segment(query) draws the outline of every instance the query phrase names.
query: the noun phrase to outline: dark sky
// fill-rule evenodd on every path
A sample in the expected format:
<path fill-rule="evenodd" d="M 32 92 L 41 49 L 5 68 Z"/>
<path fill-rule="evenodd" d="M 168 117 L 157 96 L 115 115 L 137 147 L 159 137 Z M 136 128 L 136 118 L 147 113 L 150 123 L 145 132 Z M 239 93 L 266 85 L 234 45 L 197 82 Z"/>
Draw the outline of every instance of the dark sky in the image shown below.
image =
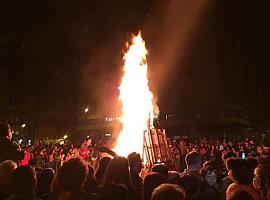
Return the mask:
<path fill-rule="evenodd" d="M 154 90 L 159 94 L 164 94 L 164 91 L 176 91 L 169 88 L 178 87 L 178 69 L 172 66 L 189 64 L 196 65 L 200 63 L 194 49 L 201 51 L 206 43 L 199 42 L 210 36 L 199 37 L 203 33 L 223 27 L 226 35 L 230 38 L 241 38 L 243 50 L 243 57 L 252 62 L 252 90 L 248 95 L 253 96 L 255 91 L 259 90 L 263 103 L 268 102 L 270 87 L 268 68 L 270 63 L 268 57 L 270 40 L 268 1 L 255 2 L 250 0 L 227 0 L 219 1 L 207 0 L 199 1 L 174 0 L 170 1 L 160 0 L 78 0 L 74 1 L 68 0 L 11 0 L 2 2 L 1 9 L 0 47 L 1 65 L 8 67 L 11 73 L 10 95 L 14 102 L 20 103 L 32 98 L 37 98 L 41 106 L 61 109 L 74 110 L 88 105 L 94 110 L 104 109 L 105 104 L 115 105 L 117 98 L 117 88 L 121 75 L 122 55 L 125 43 L 130 37 L 131 33 L 141 29 L 150 52 L 150 71 L 155 64 L 158 69 L 166 65 L 168 70 L 155 70 L 150 76 Z M 163 97 L 160 101 L 167 102 L 171 99 Z M 107 112 L 116 112 L 111 105 Z M 211 22 L 204 20 L 205 15 Z M 188 69 L 185 73 L 189 74 Z"/>
<path fill-rule="evenodd" d="M 1 23 L 1 55 L 3 64 L 9 66 L 12 72 L 11 83 L 12 94 L 19 103 L 29 97 L 38 97 L 45 104 L 72 104 L 78 96 L 85 92 L 85 97 L 82 97 L 85 102 L 93 103 L 90 98 L 97 91 L 88 91 L 94 87 L 108 85 L 107 81 L 113 81 L 114 76 L 110 73 L 118 70 L 115 65 L 120 63 L 122 50 L 126 41 L 130 36 L 132 31 L 137 31 L 146 16 L 147 18 L 150 1 L 146 3 L 142 0 L 124 1 L 117 0 L 112 3 L 104 0 L 78 1 L 45 1 L 24 0 L 20 1 L 6 1 L 1 7 L 2 16 Z M 91 93 L 89 99 L 87 93 Z M 103 78 L 101 85 L 100 78 Z M 107 76 L 104 81 L 105 74 Z"/>

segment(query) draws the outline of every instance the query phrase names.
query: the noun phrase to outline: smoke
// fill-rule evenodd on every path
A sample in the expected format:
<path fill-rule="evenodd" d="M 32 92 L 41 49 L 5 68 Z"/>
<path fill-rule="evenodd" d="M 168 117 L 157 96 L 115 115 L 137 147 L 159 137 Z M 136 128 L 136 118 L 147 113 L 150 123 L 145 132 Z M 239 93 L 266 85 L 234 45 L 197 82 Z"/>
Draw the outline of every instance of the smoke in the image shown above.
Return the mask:
<path fill-rule="evenodd" d="M 118 91 L 117 87 L 119 80 L 119 78 L 117 70 L 117 66 L 121 65 L 120 60 L 120 53 L 116 53 L 116 48 L 112 44 L 108 43 L 109 44 L 104 44 L 97 47 L 91 53 L 88 60 L 81 69 L 81 80 L 80 80 L 82 92 L 81 97 L 82 102 L 84 102 L 90 105 L 90 110 L 92 114 L 111 115 L 117 114 L 118 100 Z"/>
<path fill-rule="evenodd" d="M 141 10 L 140 6 L 145 1 L 141 0 L 126 1 L 120 0 L 114 1 L 113 4 L 106 1 L 95 0 L 84 3 L 86 1 L 79 1 L 83 4 L 90 4 L 82 11 L 80 16 L 73 20 L 73 25 L 72 29 L 77 30 L 71 32 L 70 36 L 72 44 L 76 47 L 79 57 L 81 57 L 80 72 L 80 105 L 89 105 L 89 113 L 97 114 L 99 117 L 106 116 L 119 115 L 121 106 L 118 99 L 119 93 L 118 87 L 120 83 L 122 75 L 123 58 L 123 53 L 122 49 L 125 48 L 126 41 L 130 39 L 131 33 L 138 24 L 143 15 L 140 14 Z"/>
<path fill-rule="evenodd" d="M 130 39 L 131 32 L 141 29 L 143 38 L 146 40 L 146 46 L 149 51 L 149 55 L 147 59 L 150 70 L 149 75 L 151 91 L 155 94 L 154 100 L 155 108 L 155 114 L 159 113 L 158 103 L 158 91 L 162 90 L 175 70 L 176 64 L 180 63 L 184 56 L 187 48 L 195 33 L 200 20 L 212 0 L 203 0 L 199 1 L 195 0 L 159 0 L 155 1 L 149 1 L 147 4 L 148 8 L 141 9 L 140 7 L 145 4 L 144 1 L 137 2 L 133 2 L 137 7 L 135 11 L 128 9 L 124 6 L 116 8 L 105 6 L 106 4 L 96 2 L 95 12 L 104 13 L 108 13 L 105 15 L 100 14 L 98 15 L 89 13 L 87 17 L 83 15 L 75 20 L 78 22 L 73 25 L 80 27 L 88 25 L 85 30 L 92 30 L 87 32 L 77 32 L 73 31 L 70 36 L 74 45 L 77 49 L 82 58 L 80 84 L 81 88 L 80 99 L 81 104 L 85 104 L 89 105 L 90 112 L 114 115 L 119 115 L 121 104 L 118 99 L 119 93 L 118 88 L 122 75 L 121 66 L 123 66 L 122 53 L 125 42 Z M 122 5 L 124 1 L 118 1 L 119 5 Z"/>
<path fill-rule="evenodd" d="M 150 67 L 152 70 L 153 78 L 155 83 L 154 87 L 158 90 L 162 89 L 169 81 L 169 77 L 175 72 L 175 67 L 179 66 L 186 54 L 185 52 L 196 33 L 199 23 L 203 16 L 210 7 L 210 3 L 214 0 L 203 0 L 199 1 L 195 0 L 169 0 L 171 1 L 161 0 L 154 9 L 150 19 L 146 21 L 145 25 L 142 32 L 145 33 L 147 42 L 150 46 L 151 50 L 150 56 L 151 62 Z"/>

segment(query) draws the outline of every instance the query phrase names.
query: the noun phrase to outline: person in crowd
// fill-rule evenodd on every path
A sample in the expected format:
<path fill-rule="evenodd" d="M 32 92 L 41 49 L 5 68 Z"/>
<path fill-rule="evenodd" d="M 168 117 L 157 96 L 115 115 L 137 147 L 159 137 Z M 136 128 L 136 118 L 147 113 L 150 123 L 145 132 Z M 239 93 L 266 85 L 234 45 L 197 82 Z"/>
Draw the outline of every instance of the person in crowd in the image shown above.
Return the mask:
<path fill-rule="evenodd" d="M 184 188 L 186 192 L 187 199 L 192 200 L 197 200 L 200 195 L 200 192 L 202 187 L 202 183 L 203 179 L 200 173 L 200 170 L 202 166 L 202 156 L 197 152 L 193 150 L 186 155 L 185 160 L 187 168 L 184 170 L 185 171 L 179 175 L 181 175 L 180 182 L 180 186 Z"/>
<path fill-rule="evenodd" d="M 180 182 L 180 186 L 185 190 L 186 194 L 186 200 L 199 200 L 201 196 L 202 181 L 200 177 L 196 176 L 188 175 L 189 174 L 185 174 L 181 176 Z"/>
<path fill-rule="evenodd" d="M 12 132 L 9 124 L 7 123 L 0 123 L 0 162 L 2 162 L 6 160 L 12 160 L 16 162 L 23 159 L 24 157 L 24 153 L 20 148 L 19 146 L 11 142 L 12 136 Z"/>
<path fill-rule="evenodd" d="M 135 187 L 136 190 L 139 195 L 140 196 L 141 196 L 142 190 L 142 180 L 139 174 L 141 174 L 140 173 L 142 169 L 142 160 L 139 154 L 135 152 L 128 154 L 128 159 L 130 170 L 130 175 L 132 183 Z"/>
<path fill-rule="evenodd" d="M 0 163 L 0 199 L 5 199 L 9 197 L 12 193 L 13 186 L 12 182 L 12 178 L 14 171 L 17 167 L 17 165 L 14 161 L 10 160 L 3 161 L 5 162 Z"/>
<path fill-rule="evenodd" d="M 202 161 L 202 157 L 199 153 L 195 151 L 191 151 L 186 155 L 185 160 L 187 168 L 181 175 L 181 176 L 185 175 L 189 175 L 196 176 L 200 178 L 201 178 L 200 171 L 203 162 Z"/>
<path fill-rule="evenodd" d="M 34 168 L 35 170 L 37 178 L 41 173 L 43 170 L 44 169 L 40 167 L 36 167 Z"/>
<path fill-rule="evenodd" d="M 181 152 L 179 147 L 179 143 L 178 141 L 174 139 L 172 142 L 172 149 L 175 161 L 174 166 L 175 164 L 175 167 L 178 171 L 182 170 L 180 168 L 180 160 Z"/>
<path fill-rule="evenodd" d="M 234 182 L 232 178 L 231 174 L 229 174 L 229 173 L 231 169 L 229 164 L 228 166 L 228 160 L 231 159 L 236 158 L 236 154 L 232 151 L 228 150 L 230 151 L 227 151 L 222 154 L 222 159 L 224 167 L 225 165 L 226 171 L 227 176 L 226 176 L 222 179 L 221 186 L 221 194 L 224 200 L 226 197 L 226 191 L 229 185 Z"/>
<path fill-rule="evenodd" d="M 151 200 L 151 196 L 154 189 L 163 183 L 164 183 L 164 179 L 163 178 L 159 173 L 155 172 L 150 172 L 149 175 L 148 173 L 144 179 L 143 186 L 143 190 L 142 199 L 145 200 Z"/>
<path fill-rule="evenodd" d="M 259 163 L 257 158 L 253 157 L 250 157 L 246 158 L 246 159 L 248 163 L 251 168 L 251 169 L 254 173 L 255 168 L 257 167 Z"/>
<path fill-rule="evenodd" d="M 166 181 L 167 183 L 168 177 L 168 169 L 166 165 L 164 164 L 156 164 L 152 167 L 151 171 L 153 172 L 157 172 L 158 173 L 163 177 L 165 183 Z"/>
<path fill-rule="evenodd" d="M 44 195 L 43 200 L 55 200 L 60 199 L 57 197 L 61 197 L 63 190 L 61 187 L 60 183 L 59 182 L 58 173 L 56 173 L 53 180 L 51 190 L 52 191 L 51 194 L 47 195 Z"/>
<path fill-rule="evenodd" d="M 88 174 L 88 166 L 85 161 L 80 158 L 73 158 L 65 162 L 60 168 L 57 175 L 58 183 L 62 191 L 58 195 L 53 197 L 53 199 L 70 200 L 94 200 L 98 199 L 98 195 L 88 193 L 82 190 L 83 186 Z"/>
<path fill-rule="evenodd" d="M 154 190 L 152 194 L 151 200 L 169 200 L 167 199 L 174 200 L 184 200 L 185 198 L 185 191 L 179 186 L 174 184 L 170 184 L 166 183 L 168 184 L 162 184 L 155 189 Z"/>
<path fill-rule="evenodd" d="M 89 163 L 88 167 L 89 171 L 86 181 L 84 185 L 84 190 L 89 193 L 96 193 L 97 191 L 97 185 L 96 180 L 94 174 L 94 169 Z"/>
<path fill-rule="evenodd" d="M 216 169 L 210 166 L 205 165 L 200 171 L 201 175 L 202 175 L 203 179 L 201 187 L 201 192 L 200 190 L 201 195 L 201 199 L 214 199 L 216 200 L 221 199 L 221 196 L 218 190 L 217 177 L 217 173 Z"/>
<path fill-rule="evenodd" d="M 205 165 L 205 168 L 203 168 L 203 176 L 200 172 L 202 165 L 202 157 L 199 153 L 195 151 L 190 151 L 186 156 L 186 162 L 187 168 L 181 175 L 180 184 L 187 192 L 187 198 L 190 199 L 220 199 L 220 197 L 217 189 L 216 189 L 211 185 L 206 182 L 206 180 L 212 183 L 213 182 L 213 178 L 204 177 L 210 172 L 213 172 L 214 170 L 212 167 Z"/>
<path fill-rule="evenodd" d="M 180 167 L 179 171 L 181 172 L 186 168 L 185 161 L 185 157 L 187 153 L 187 148 L 185 146 L 185 141 L 181 140 L 179 141 L 180 157 Z"/>
<path fill-rule="evenodd" d="M 52 184 L 55 174 L 54 170 L 51 168 L 47 168 L 43 170 L 42 170 L 38 176 L 37 174 L 37 196 L 41 198 L 45 196 L 46 196 L 50 195 L 52 191 L 51 190 Z"/>
<path fill-rule="evenodd" d="M 214 144 L 212 144 L 211 146 L 210 144 L 209 153 L 209 158 L 210 160 L 214 160 L 215 162 L 216 159 L 217 151 Z"/>
<path fill-rule="evenodd" d="M 67 161 L 71 159 L 72 157 L 71 158 L 71 153 L 69 152 L 68 151 L 64 158 L 64 161 Z"/>
<path fill-rule="evenodd" d="M 211 167 L 215 168 L 216 167 L 216 163 L 212 160 L 208 160 L 203 163 L 203 167 Z"/>
<path fill-rule="evenodd" d="M 128 162 L 127 158 L 119 156 L 118 156 L 114 158 L 113 158 L 108 166 L 104 179 L 104 183 L 103 184 L 99 189 L 99 193 L 101 197 L 109 190 L 112 184 L 121 184 L 125 185 L 128 189 L 128 198 L 131 199 L 140 199 L 139 194 L 137 194 L 135 188 L 132 183 L 130 177 Z"/>
<path fill-rule="evenodd" d="M 108 166 L 112 159 L 109 157 L 105 157 L 101 158 L 98 164 L 97 171 L 96 169 L 95 176 L 96 182 L 98 186 L 102 185 L 103 183 L 105 174 Z"/>
<path fill-rule="evenodd" d="M 20 167 L 22 165 L 29 165 L 29 162 L 31 158 L 31 155 L 28 148 L 24 148 L 24 157 L 19 163 Z"/>
<path fill-rule="evenodd" d="M 233 152 L 235 151 L 229 150 L 228 151 L 224 151 L 222 155 L 222 161 L 224 165 L 226 164 L 226 160 L 229 158 L 235 158 L 238 156 Z"/>
<path fill-rule="evenodd" d="M 168 182 L 167 180 L 168 183 L 180 185 L 180 181 L 181 177 L 180 173 L 176 171 L 169 171 L 168 174 Z"/>
<path fill-rule="evenodd" d="M 268 160 L 264 160 L 264 162 L 263 162 L 257 166 L 254 172 L 254 175 L 253 184 L 255 188 L 260 194 L 262 200 L 270 200 L 270 161 Z"/>
<path fill-rule="evenodd" d="M 231 159 L 228 161 L 228 165 L 229 165 L 231 170 L 230 172 L 232 177 L 234 181 L 234 183 L 230 184 L 226 192 L 226 199 L 229 199 L 232 194 L 235 190 L 240 189 L 244 190 L 250 194 L 254 200 L 259 200 L 261 199 L 259 194 L 255 189 L 252 184 L 252 182 L 254 175 L 252 170 L 248 163 L 245 159 L 241 159 L 237 158 L 238 159 Z"/>
<path fill-rule="evenodd" d="M 12 178 L 13 190 L 13 194 L 6 200 L 33 200 L 38 199 L 35 194 L 36 190 L 37 182 L 36 178 L 36 174 L 33 168 L 28 165 L 24 165 L 16 168 L 13 174 Z"/>
<path fill-rule="evenodd" d="M 128 200 L 128 187 L 123 184 L 115 183 L 110 183 L 106 189 L 106 190 L 103 191 L 102 196 L 102 200 Z"/>
<path fill-rule="evenodd" d="M 82 147 L 79 152 L 81 157 L 87 161 L 91 162 L 90 161 L 91 157 L 90 157 L 93 150 L 92 141 L 90 138 L 87 138 L 82 145 Z"/>
<path fill-rule="evenodd" d="M 204 180 L 207 184 L 211 186 L 215 189 L 216 189 L 216 192 L 218 192 L 217 175 L 217 171 L 211 166 L 203 166 L 205 167 L 201 168 L 200 172 Z"/>
<path fill-rule="evenodd" d="M 113 182 L 123 184 L 127 186 L 128 187 L 132 185 L 132 184 L 130 181 L 130 176 L 129 171 L 128 160 L 124 157 L 119 156 L 114 158 L 113 158 L 108 166 L 104 179 L 104 184 L 112 183 Z"/>

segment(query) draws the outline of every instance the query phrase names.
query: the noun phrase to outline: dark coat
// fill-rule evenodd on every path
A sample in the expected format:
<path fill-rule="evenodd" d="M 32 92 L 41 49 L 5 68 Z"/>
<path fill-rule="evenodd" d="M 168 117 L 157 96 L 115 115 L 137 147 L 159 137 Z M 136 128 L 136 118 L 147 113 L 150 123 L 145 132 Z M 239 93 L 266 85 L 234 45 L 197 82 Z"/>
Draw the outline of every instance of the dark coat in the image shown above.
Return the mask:
<path fill-rule="evenodd" d="M 0 139 L 0 163 L 6 160 L 11 160 L 15 161 L 15 162 L 23 159 L 24 157 L 24 152 L 19 150 L 17 145 L 16 145 L 9 140 L 5 138 L 4 139 Z"/>

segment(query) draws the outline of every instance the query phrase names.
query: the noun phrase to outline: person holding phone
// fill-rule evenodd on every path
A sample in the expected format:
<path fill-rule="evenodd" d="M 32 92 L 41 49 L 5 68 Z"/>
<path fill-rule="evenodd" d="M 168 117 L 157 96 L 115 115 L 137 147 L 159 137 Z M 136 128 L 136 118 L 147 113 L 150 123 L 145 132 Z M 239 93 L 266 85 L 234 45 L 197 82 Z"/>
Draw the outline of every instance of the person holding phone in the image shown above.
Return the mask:
<path fill-rule="evenodd" d="M 23 159 L 24 157 L 24 151 L 20 149 L 20 147 L 11 141 L 12 137 L 12 132 L 9 124 L 7 123 L 0 123 L 0 163 L 6 160 L 12 160 L 16 162 L 17 162 Z"/>

